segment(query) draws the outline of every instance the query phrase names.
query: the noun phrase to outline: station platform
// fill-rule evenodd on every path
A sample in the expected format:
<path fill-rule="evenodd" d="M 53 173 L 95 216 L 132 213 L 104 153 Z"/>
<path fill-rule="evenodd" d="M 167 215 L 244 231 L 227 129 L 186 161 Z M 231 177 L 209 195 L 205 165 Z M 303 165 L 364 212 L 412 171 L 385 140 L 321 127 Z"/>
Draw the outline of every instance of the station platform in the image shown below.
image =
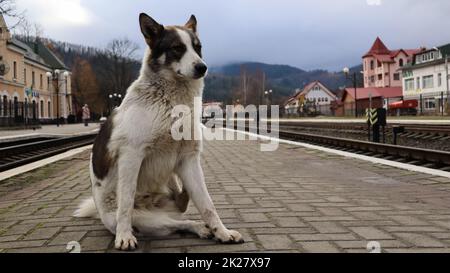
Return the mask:
<path fill-rule="evenodd" d="M 35 130 L 31 129 L 21 130 L 0 130 L 0 141 L 5 140 L 20 138 L 30 137 L 38 135 L 68 135 L 66 136 L 73 135 L 83 133 L 95 132 L 99 129 L 100 125 L 99 123 L 90 123 L 87 127 L 82 124 L 65 124 L 58 127 L 55 125 L 43 125 L 41 129 L 37 129 Z"/>
<path fill-rule="evenodd" d="M 223 245 L 210 240 L 196 238 L 188 234 L 178 234 L 165 237 L 150 237 L 138 238 L 140 244 L 136 252 L 336 252 L 357 252 L 368 253 L 367 244 L 373 241 L 378 242 L 382 252 L 450 252 L 450 179 L 438 176 L 400 169 L 294 145 L 281 143 L 276 151 L 260 152 L 261 141 L 240 140 L 226 141 L 205 141 L 202 162 L 209 191 L 219 213 L 227 227 L 241 232 L 246 242 L 240 245 Z M 79 242 L 82 252 L 116 252 L 113 248 L 113 237 L 97 219 L 74 219 L 71 215 L 79 202 L 90 195 L 88 164 L 89 150 L 43 167 L 0 182 L 0 252 L 69 252 L 66 248 L 69 242 Z M 190 204 L 186 217 L 190 219 L 200 219 L 196 209 Z"/>

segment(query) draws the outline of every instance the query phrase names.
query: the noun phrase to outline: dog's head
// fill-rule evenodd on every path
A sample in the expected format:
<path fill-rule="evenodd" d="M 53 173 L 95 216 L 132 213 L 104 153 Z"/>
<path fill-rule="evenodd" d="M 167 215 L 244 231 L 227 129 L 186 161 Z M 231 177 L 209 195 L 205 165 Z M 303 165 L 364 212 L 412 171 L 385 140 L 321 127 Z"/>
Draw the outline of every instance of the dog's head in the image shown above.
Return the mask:
<path fill-rule="evenodd" d="M 184 26 L 167 26 L 165 27 L 157 22 L 145 13 L 141 13 L 139 18 L 141 30 L 147 43 L 151 50 L 150 56 L 148 60 L 148 64 L 153 71 L 157 72 L 162 70 L 171 71 L 175 76 L 190 79 L 200 79 L 206 76 L 207 71 L 207 67 L 205 63 L 202 59 L 202 50 L 200 41 L 197 34 L 197 21 L 193 14 Z"/>

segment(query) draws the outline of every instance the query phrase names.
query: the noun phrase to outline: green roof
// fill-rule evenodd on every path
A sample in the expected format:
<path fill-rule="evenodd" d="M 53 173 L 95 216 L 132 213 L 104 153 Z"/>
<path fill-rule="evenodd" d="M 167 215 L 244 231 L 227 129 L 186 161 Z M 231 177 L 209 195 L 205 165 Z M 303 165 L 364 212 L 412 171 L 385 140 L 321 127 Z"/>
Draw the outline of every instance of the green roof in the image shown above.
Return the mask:
<path fill-rule="evenodd" d="M 450 44 L 445 44 L 447 45 L 439 46 L 438 48 L 441 52 L 443 57 L 447 56 L 445 55 L 450 56 Z"/>
<path fill-rule="evenodd" d="M 22 49 L 26 52 L 25 55 L 26 58 L 31 60 L 44 66 L 50 67 L 50 66 L 39 54 L 38 55 L 34 49 L 34 46 L 28 43 L 23 42 L 17 39 L 14 38 L 9 42 L 13 45 Z"/>
<path fill-rule="evenodd" d="M 39 55 L 44 61 L 45 63 L 53 69 L 57 69 L 68 70 L 68 69 L 64 63 L 46 46 L 39 40 L 34 41 L 36 42 L 29 42 L 27 43 L 30 47 L 34 49 L 35 53 Z"/>

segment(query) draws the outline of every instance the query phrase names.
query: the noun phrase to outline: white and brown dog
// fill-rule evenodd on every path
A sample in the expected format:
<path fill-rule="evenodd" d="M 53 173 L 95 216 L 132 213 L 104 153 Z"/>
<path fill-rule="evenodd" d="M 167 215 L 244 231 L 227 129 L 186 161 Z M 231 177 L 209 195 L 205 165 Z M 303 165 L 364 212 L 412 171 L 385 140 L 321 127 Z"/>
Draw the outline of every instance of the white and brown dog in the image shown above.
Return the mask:
<path fill-rule="evenodd" d="M 219 217 L 207 190 L 200 162 L 200 155 L 202 148 L 202 140 L 175 140 L 171 134 L 171 128 L 175 121 L 171 114 L 173 108 L 180 104 L 194 108 L 194 98 L 202 96 L 207 67 L 202 58 L 200 41 L 197 35 L 197 20 L 193 15 L 184 26 L 163 26 L 144 13 L 139 17 L 141 30 L 148 45 L 142 65 L 139 78 L 129 87 L 122 103 L 102 126 L 93 147 L 90 164 L 90 169 L 93 197 L 83 202 L 75 213 L 76 217 L 93 217 L 98 215 L 108 230 L 115 234 L 115 248 L 124 250 L 135 249 L 138 243 L 133 233 L 165 235 L 182 230 L 193 232 L 202 238 L 215 238 L 222 243 L 243 243 L 241 233 L 226 228 Z M 200 213 L 204 222 L 199 222 L 182 219 L 182 215 L 186 210 L 190 197 Z M 197 134 L 201 130 L 199 122 L 191 122 Z"/>

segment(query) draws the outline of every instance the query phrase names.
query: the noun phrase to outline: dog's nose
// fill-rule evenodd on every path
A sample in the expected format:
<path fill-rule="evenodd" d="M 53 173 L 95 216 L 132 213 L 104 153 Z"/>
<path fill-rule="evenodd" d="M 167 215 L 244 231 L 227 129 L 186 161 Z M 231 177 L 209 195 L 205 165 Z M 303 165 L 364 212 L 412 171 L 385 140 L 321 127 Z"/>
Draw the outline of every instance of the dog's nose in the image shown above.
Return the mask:
<path fill-rule="evenodd" d="M 197 64 L 196 64 L 194 68 L 195 68 L 196 73 L 199 75 L 204 75 L 206 72 L 208 68 L 207 67 L 204 63 L 199 63 Z"/>

